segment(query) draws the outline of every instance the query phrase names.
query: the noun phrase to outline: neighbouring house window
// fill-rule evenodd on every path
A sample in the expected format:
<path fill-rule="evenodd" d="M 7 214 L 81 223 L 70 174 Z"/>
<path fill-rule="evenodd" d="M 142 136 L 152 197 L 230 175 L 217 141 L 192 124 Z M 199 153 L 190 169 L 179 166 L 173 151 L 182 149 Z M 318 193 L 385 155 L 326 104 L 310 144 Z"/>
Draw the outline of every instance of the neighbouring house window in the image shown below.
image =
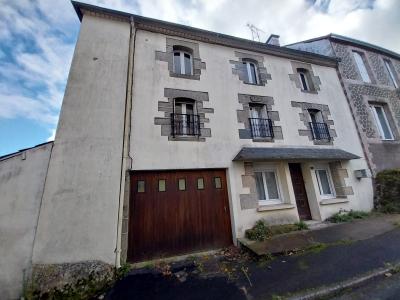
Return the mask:
<path fill-rule="evenodd" d="M 172 129 L 173 136 L 200 136 L 200 120 L 199 115 L 196 114 L 196 108 L 195 101 L 190 99 L 179 98 L 175 100 L 174 107 L 174 111 L 171 117 L 171 121 Z"/>
<path fill-rule="evenodd" d="M 178 180 L 178 189 L 181 191 L 185 191 L 186 189 L 186 180 L 183 178 L 179 179 Z"/>
<path fill-rule="evenodd" d="M 371 82 L 370 77 L 367 70 L 364 60 L 362 56 L 359 52 L 353 51 L 353 55 L 357 66 L 363 81 L 369 83 Z"/>
<path fill-rule="evenodd" d="M 255 172 L 257 196 L 260 205 L 265 205 L 282 203 L 282 200 L 280 196 L 279 186 L 277 177 L 277 173 L 274 169 L 261 172 Z"/>
<path fill-rule="evenodd" d="M 316 173 L 317 180 L 320 193 L 321 197 L 324 198 L 331 198 L 335 197 L 333 186 L 330 175 L 328 169 L 316 169 L 315 173 Z"/>
<path fill-rule="evenodd" d="M 297 71 L 298 74 L 300 79 L 301 85 L 301 89 L 304 91 L 312 91 L 313 89 L 313 88 L 310 81 L 309 71 L 303 68 L 298 68 Z"/>
<path fill-rule="evenodd" d="M 158 188 L 159 192 L 165 192 L 166 190 L 166 180 L 164 179 L 160 179 L 158 182 Z"/>
<path fill-rule="evenodd" d="M 145 191 L 145 181 L 142 180 L 138 180 L 137 183 L 137 192 L 140 193 L 144 193 Z"/>
<path fill-rule="evenodd" d="M 384 58 L 384 63 L 389 74 L 389 76 L 394 87 L 396 88 L 400 87 L 399 86 L 396 75 L 395 76 L 395 71 L 393 67 L 393 66 L 389 60 L 385 59 Z"/>
<path fill-rule="evenodd" d="M 214 177 L 214 181 L 215 187 L 216 189 L 220 189 L 222 188 L 222 184 L 221 179 L 220 177 Z"/>
<path fill-rule="evenodd" d="M 382 105 L 371 105 L 370 107 L 373 115 L 379 132 L 382 140 L 392 140 L 395 138 L 394 137 L 387 119 L 384 108 Z"/>
<path fill-rule="evenodd" d="M 255 63 L 248 61 L 244 60 L 243 63 L 243 64 L 245 67 L 245 73 L 244 71 L 245 78 L 245 82 L 247 83 L 254 84 L 258 84 L 259 80 L 258 79 L 258 73 L 257 66 Z"/>
<path fill-rule="evenodd" d="M 197 181 L 197 189 L 199 190 L 203 190 L 204 188 L 204 178 L 198 178 Z"/>
<path fill-rule="evenodd" d="M 268 118 L 268 114 L 265 105 L 255 104 L 250 104 L 249 107 L 250 116 L 249 117 L 249 121 L 253 138 L 273 137 L 273 132 L 272 121 Z"/>
<path fill-rule="evenodd" d="M 330 140 L 330 135 L 328 125 L 324 122 L 321 111 L 316 109 L 309 109 L 308 111 L 309 113 L 311 122 L 309 123 L 312 133 L 314 141 L 315 140 Z"/>
<path fill-rule="evenodd" d="M 173 53 L 173 69 L 176 74 L 189 75 L 193 75 L 193 64 L 192 55 L 188 52 L 180 50 L 175 50 Z"/>

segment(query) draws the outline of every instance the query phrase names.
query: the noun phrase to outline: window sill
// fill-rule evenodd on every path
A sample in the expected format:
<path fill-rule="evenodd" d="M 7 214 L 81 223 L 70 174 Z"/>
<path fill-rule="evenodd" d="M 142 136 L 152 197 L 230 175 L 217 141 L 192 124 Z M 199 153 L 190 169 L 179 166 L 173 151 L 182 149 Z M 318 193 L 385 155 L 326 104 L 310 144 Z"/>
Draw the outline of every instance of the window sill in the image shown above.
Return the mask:
<path fill-rule="evenodd" d="M 272 142 L 275 140 L 271 137 L 264 137 L 260 138 L 254 138 L 252 139 L 254 143 L 255 142 Z"/>
<path fill-rule="evenodd" d="M 252 83 L 243 81 L 244 84 L 254 86 L 265 86 L 265 84 L 256 83 Z"/>
<path fill-rule="evenodd" d="M 320 201 L 320 205 L 329 205 L 333 204 L 346 203 L 350 201 L 346 198 L 342 198 L 336 197 L 337 198 L 324 199 Z"/>
<path fill-rule="evenodd" d="M 193 75 L 179 74 L 171 72 L 170 71 L 170 76 L 172 77 L 181 78 L 185 79 L 198 80 L 200 79 L 200 75 Z"/>
<path fill-rule="evenodd" d="M 310 90 L 305 90 L 301 89 L 301 92 L 308 94 L 317 94 L 319 93 L 315 90 L 309 91 Z"/>
<path fill-rule="evenodd" d="M 283 203 L 282 204 L 278 204 L 264 205 L 260 205 L 257 209 L 258 212 L 267 211 L 282 210 L 291 209 L 295 207 L 295 206 L 291 204 L 287 204 Z"/>
<path fill-rule="evenodd" d="M 201 140 L 201 136 L 174 136 L 176 137 L 170 136 L 169 139 L 171 141 L 199 141 Z"/>

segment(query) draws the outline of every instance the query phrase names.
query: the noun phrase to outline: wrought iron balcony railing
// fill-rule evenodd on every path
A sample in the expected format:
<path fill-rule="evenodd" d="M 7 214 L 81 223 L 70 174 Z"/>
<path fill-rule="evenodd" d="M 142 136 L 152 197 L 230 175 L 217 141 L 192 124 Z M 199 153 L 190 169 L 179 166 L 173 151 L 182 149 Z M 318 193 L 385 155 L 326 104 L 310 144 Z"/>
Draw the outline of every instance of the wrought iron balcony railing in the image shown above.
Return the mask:
<path fill-rule="evenodd" d="M 189 114 L 182 114 L 172 113 L 171 116 L 171 129 L 173 137 L 178 136 L 200 136 L 200 120 L 199 115 Z"/>
<path fill-rule="evenodd" d="M 256 118 L 249 118 L 249 121 L 251 129 L 252 137 L 255 138 L 262 138 L 269 137 L 273 138 L 274 134 L 271 120 L 270 119 Z"/>
<path fill-rule="evenodd" d="M 326 123 L 322 122 L 309 122 L 310 127 L 312 132 L 313 139 L 316 140 L 326 140 L 330 141 L 331 139 L 330 132 L 329 134 L 329 129 Z"/>

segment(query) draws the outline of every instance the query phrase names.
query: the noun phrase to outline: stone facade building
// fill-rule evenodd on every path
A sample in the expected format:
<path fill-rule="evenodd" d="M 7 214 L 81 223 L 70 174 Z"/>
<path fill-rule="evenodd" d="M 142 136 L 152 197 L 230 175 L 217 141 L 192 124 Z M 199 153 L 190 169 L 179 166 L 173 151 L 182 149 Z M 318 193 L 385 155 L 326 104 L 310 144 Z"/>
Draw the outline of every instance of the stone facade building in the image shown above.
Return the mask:
<path fill-rule="evenodd" d="M 400 63 L 400 55 L 386 49 L 346 37 L 334 34 L 325 36 L 289 45 L 285 47 L 336 57 L 340 59 L 338 70 L 340 79 L 347 98 L 363 144 L 363 148 L 373 174 L 385 169 L 400 168 Z"/>
<path fill-rule="evenodd" d="M 7 298 L 17 298 L 25 274 L 52 274 L 53 278 L 73 278 L 62 273 L 96 265 L 119 266 L 124 262 L 135 262 L 220 248 L 236 243 L 256 221 L 263 219 L 270 224 L 294 223 L 300 220 L 324 220 L 340 210 L 371 210 L 373 206 L 372 179 L 362 175 L 369 167 L 338 75 L 336 58 L 238 38 L 80 3 L 72 2 L 82 25 L 73 58 L 54 142 L 0 158 L 0 194 L 5 196 L 0 203 L 0 211 L 8 212 L 6 240 L 0 244 L 0 252 L 21 255 L 21 264 L 0 268 L 1 294 Z M 22 253 L 15 250 L 21 230 L 21 225 L 8 219 L 29 204 L 32 215 L 24 224 L 24 243 L 30 250 Z M 41 173 L 35 182 L 26 178 Z"/>

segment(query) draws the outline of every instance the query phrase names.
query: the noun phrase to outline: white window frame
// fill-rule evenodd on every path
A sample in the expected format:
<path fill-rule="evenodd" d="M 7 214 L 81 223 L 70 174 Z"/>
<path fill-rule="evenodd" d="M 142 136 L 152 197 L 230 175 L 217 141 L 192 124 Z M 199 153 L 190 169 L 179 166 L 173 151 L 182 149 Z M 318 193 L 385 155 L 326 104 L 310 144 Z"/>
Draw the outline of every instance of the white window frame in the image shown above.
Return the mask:
<path fill-rule="evenodd" d="M 399 86 L 396 78 L 393 72 L 394 71 L 393 69 L 390 61 L 386 59 L 384 59 L 384 63 L 389 74 L 389 76 L 391 79 L 392 83 L 395 88 L 398 88 Z"/>
<path fill-rule="evenodd" d="M 174 100 L 174 110 L 175 112 L 176 104 L 181 104 L 182 111 L 181 114 L 183 115 L 187 115 L 187 105 L 192 105 L 193 107 L 193 114 L 191 115 L 196 115 L 196 104 L 195 102 L 191 103 L 182 101 L 178 101 Z M 182 135 L 180 136 L 187 136 L 187 129 L 188 128 L 184 127 L 182 129 Z"/>
<path fill-rule="evenodd" d="M 363 81 L 363 82 L 370 83 L 371 83 L 371 79 L 368 72 L 363 56 L 365 55 L 357 51 L 351 51 L 353 52 L 353 56 L 357 66 L 359 72 Z"/>
<path fill-rule="evenodd" d="M 300 81 L 302 88 L 300 88 L 304 91 L 311 91 L 310 85 L 308 79 L 307 72 L 302 71 L 298 71 Z M 305 80 L 306 88 L 307 89 L 304 89 L 304 85 L 302 79 L 301 80 L 301 75 L 303 75 Z"/>
<path fill-rule="evenodd" d="M 318 187 L 321 199 L 331 199 L 336 197 L 336 193 L 334 187 L 331 174 L 330 169 L 329 167 L 317 167 L 319 168 L 315 168 L 315 173 L 317 180 Z M 327 175 L 328 182 L 331 192 L 331 194 L 323 194 L 321 182 L 319 172 L 317 171 L 325 171 Z"/>
<path fill-rule="evenodd" d="M 259 80 L 258 75 L 258 69 L 256 64 L 252 62 L 247 61 L 243 61 L 243 62 L 246 66 L 247 76 L 248 82 L 246 83 L 254 84 L 258 84 Z M 255 77 L 257 78 L 253 78 L 250 65 L 253 65 L 255 70 Z"/>
<path fill-rule="evenodd" d="M 193 75 L 193 59 L 192 54 L 186 51 L 178 50 L 174 50 L 173 53 L 173 69 L 175 72 L 175 53 L 179 53 L 180 60 L 180 64 L 181 72 L 177 74 L 184 75 Z M 189 55 L 190 59 L 190 74 L 186 74 L 185 71 L 186 71 L 185 66 L 185 61 L 184 56 L 185 54 Z"/>
<path fill-rule="evenodd" d="M 262 169 L 258 169 L 253 172 L 257 173 L 261 173 L 262 175 L 264 190 L 265 195 L 266 199 L 262 200 L 258 199 L 258 202 L 260 206 L 271 205 L 282 204 L 283 202 L 281 190 L 281 185 L 280 181 L 279 174 L 276 168 L 264 168 Z M 268 188 L 266 183 L 265 174 L 267 172 L 273 172 L 275 177 L 275 181 L 277 185 L 278 199 L 269 199 Z"/>
<path fill-rule="evenodd" d="M 383 140 L 394 140 L 394 136 L 391 128 L 389 123 L 387 119 L 386 113 L 383 105 L 379 105 L 373 104 L 369 106 L 371 110 L 377 127 L 381 138 Z M 376 110 L 376 107 L 380 107 L 382 109 L 383 113 L 384 119 L 389 130 L 389 131 L 391 138 L 385 138 L 384 131 L 381 123 Z"/>

